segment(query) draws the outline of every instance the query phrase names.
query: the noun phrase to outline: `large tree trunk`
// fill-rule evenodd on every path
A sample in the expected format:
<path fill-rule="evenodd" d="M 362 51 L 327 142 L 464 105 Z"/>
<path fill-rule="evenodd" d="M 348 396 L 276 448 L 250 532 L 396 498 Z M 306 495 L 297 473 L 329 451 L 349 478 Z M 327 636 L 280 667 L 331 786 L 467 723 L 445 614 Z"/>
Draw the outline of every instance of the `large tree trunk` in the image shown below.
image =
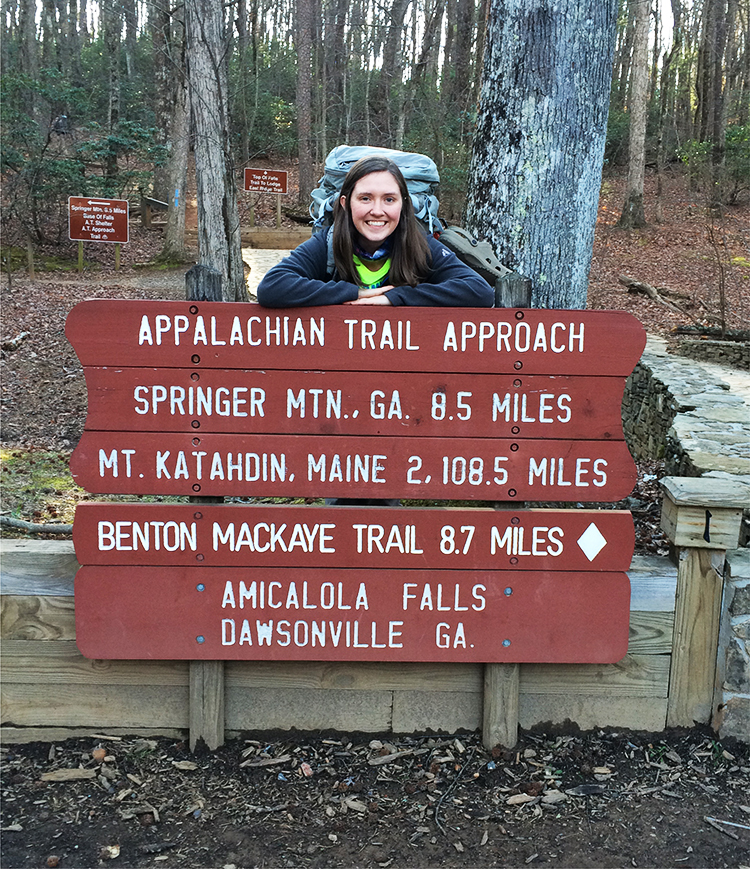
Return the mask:
<path fill-rule="evenodd" d="M 56 9 L 54 0 L 42 0 L 41 8 L 42 42 L 42 63 L 45 68 L 59 70 L 59 42 Z"/>
<path fill-rule="evenodd" d="M 631 4 L 634 8 L 635 26 L 631 72 L 630 93 L 628 102 L 629 114 L 629 134 L 628 173 L 625 200 L 618 225 L 626 229 L 640 228 L 646 225 L 644 205 L 645 151 L 645 139 L 649 90 L 648 47 L 650 0 L 631 0 Z"/>
<path fill-rule="evenodd" d="M 726 0 L 706 0 L 703 15 L 703 22 L 696 87 L 699 100 L 697 111 L 697 137 L 700 141 L 711 142 L 711 189 L 709 193 L 710 204 L 714 207 L 720 207 L 722 200 L 722 169 L 724 157 L 726 130 L 725 95 L 724 87 L 725 75 L 724 57 L 727 39 L 727 29 L 729 14 Z"/>
<path fill-rule="evenodd" d="M 399 53 L 405 16 L 410 0 L 393 0 L 387 34 L 383 49 L 383 61 L 374 98 L 374 117 L 376 141 L 367 143 L 385 147 L 393 147 L 396 127 L 395 114 L 392 107 L 394 86 L 400 82 L 402 68 Z"/>
<path fill-rule="evenodd" d="M 20 71 L 33 80 L 37 78 L 39 69 L 39 58 L 35 15 L 36 5 L 34 0 L 20 0 L 19 13 L 19 23 L 20 45 L 19 60 Z M 27 94 L 27 103 L 26 108 L 30 116 L 34 116 L 36 103 L 34 90 L 28 89 Z"/>
<path fill-rule="evenodd" d="M 110 138 L 105 165 L 105 177 L 110 179 L 118 174 L 118 152 L 115 140 L 120 118 L 120 74 L 119 61 L 120 37 L 122 26 L 122 22 L 115 0 L 102 0 L 101 8 L 102 18 L 103 39 L 106 51 L 109 80 L 108 127 Z"/>
<path fill-rule="evenodd" d="M 149 13 L 148 24 L 151 37 L 153 63 L 155 136 L 157 144 L 161 145 L 165 150 L 169 150 L 169 133 L 173 108 L 175 104 L 175 78 L 171 55 L 171 18 L 168 7 L 163 0 L 149 0 L 148 9 Z M 166 202 L 170 195 L 169 162 L 166 158 L 164 164 L 155 168 L 153 175 L 153 197 Z"/>
<path fill-rule="evenodd" d="M 167 165 L 169 190 L 167 220 L 161 257 L 170 261 L 180 261 L 186 258 L 185 236 L 186 188 L 190 133 L 190 108 L 187 81 L 183 79 L 178 82 L 170 128 L 170 137 L 169 160 Z"/>
<path fill-rule="evenodd" d="M 534 307 L 575 308 L 585 307 L 605 141 L 617 7 L 617 0 L 560 0 L 553 9 L 545 0 L 492 0 L 485 52 L 485 67 L 478 123 L 474 141 L 467 208 L 467 224 L 473 232 L 491 242 L 503 263 L 532 279 Z"/>
<path fill-rule="evenodd" d="M 449 56 L 446 48 L 446 64 L 449 68 L 447 79 L 448 86 L 444 95 L 447 100 L 448 110 L 454 117 L 463 116 L 468 106 L 471 66 L 470 62 L 474 20 L 474 0 L 456 0 L 456 6 L 455 10 L 456 20 L 451 46 L 451 52 Z"/>
<path fill-rule="evenodd" d="M 299 173 L 299 203 L 306 203 L 314 184 L 311 144 L 312 134 L 312 32 L 313 26 L 311 0 L 297 0 L 296 5 L 297 9 L 295 39 L 297 58 L 297 114 Z"/>
<path fill-rule="evenodd" d="M 224 301 L 247 301 L 247 295 L 241 252 L 240 226 L 237 205 L 237 194 L 230 148 L 227 112 L 226 38 L 221 6 L 209 0 L 185 0 L 188 80 L 195 137 L 195 154 L 198 208 L 198 231 L 200 263 L 212 267 L 222 275 L 222 293 Z"/>
<path fill-rule="evenodd" d="M 670 96 L 675 89 L 675 60 L 679 57 L 682 46 L 682 8 L 679 0 L 672 0 L 673 27 L 672 40 L 672 47 L 662 63 L 659 88 L 659 108 L 657 138 L 657 152 L 656 156 L 657 174 L 656 219 L 660 224 L 663 219 L 662 203 L 664 188 L 664 172 L 666 160 L 666 156 L 664 140 Z"/>
<path fill-rule="evenodd" d="M 125 52 L 126 73 L 128 79 L 132 79 L 134 75 L 137 32 L 137 13 L 135 0 L 120 0 L 125 26 L 125 38 L 124 42 Z"/>

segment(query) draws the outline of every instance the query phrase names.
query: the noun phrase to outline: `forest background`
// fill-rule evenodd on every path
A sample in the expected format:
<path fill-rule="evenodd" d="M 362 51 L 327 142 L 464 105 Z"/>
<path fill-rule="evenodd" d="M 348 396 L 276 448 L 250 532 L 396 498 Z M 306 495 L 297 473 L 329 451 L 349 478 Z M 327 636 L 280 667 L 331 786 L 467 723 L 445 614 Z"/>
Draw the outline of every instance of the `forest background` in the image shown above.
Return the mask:
<path fill-rule="evenodd" d="M 338 144 L 369 144 L 422 152 L 432 157 L 439 167 L 441 215 L 451 223 L 464 220 L 473 137 L 477 126 L 490 0 L 240 0 L 224 4 L 218 36 L 227 138 L 222 147 L 237 178 L 242 168 L 269 160 L 298 168 L 299 203 L 306 204 L 328 150 Z M 178 261 L 184 254 L 184 192 L 192 136 L 187 74 L 197 39 L 185 26 L 186 8 L 200 20 L 209 7 L 223 8 L 204 0 L 171 5 L 157 0 L 3 0 L 2 79 L 2 149 L 4 261 L 10 266 L 12 244 L 20 248 L 67 244 L 67 197 L 93 195 L 137 200 L 143 194 L 170 204 L 162 257 Z M 750 0 L 619 0 L 604 165 L 631 169 L 620 222 L 629 228 L 644 223 L 643 176 L 632 168 L 646 164 L 657 174 L 654 213 L 659 220 L 664 167 L 683 167 L 686 185 L 704 192 L 707 205 L 716 209 L 738 201 L 750 187 Z"/>

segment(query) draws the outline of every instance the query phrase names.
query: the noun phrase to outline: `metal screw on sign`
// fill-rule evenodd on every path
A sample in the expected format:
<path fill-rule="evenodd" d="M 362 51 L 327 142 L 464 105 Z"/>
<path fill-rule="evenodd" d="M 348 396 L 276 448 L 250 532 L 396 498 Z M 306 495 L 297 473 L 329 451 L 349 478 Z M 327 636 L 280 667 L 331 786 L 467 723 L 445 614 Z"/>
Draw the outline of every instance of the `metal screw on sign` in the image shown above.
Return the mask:
<path fill-rule="evenodd" d="M 520 446 L 516 443 L 512 443 L 510 448 L 512 452 L 513 451 L 518 451 L 519 447 Z"/>
<path fill-rule="evenodd" d="M 192 489 L 194 490 L 192 491 L 198 492 L 202 489 L 201 488 L 200 484 L 193 484 Z"/>
<path fill-rule="evenodd" d="M 200 428 L 200 421 L 196 420 L 194 420 L 191 422 L 191 426 L 196 429 L 199 428 Z"/>
<path fill-rule="evenodd" d="M 196 315 L 198 312 L 198 307 L 194 305 L 190 306 L 189 311 L 192 315 Z"/>
<path fill-rule="evenodd" d="M 504 589 L 504 593 L 506 596 L 510 596 L 511 595 L 513 591 L 511 587 L 508 587 Z"/>
<path fill-rule="evenodd" d="M 510 563 L 514 565 L 518 563 L 518 558 L 514 556 L 515 557 L 511 557 L 510 562 Z"/>
<path fill-rule="evenodd" d="M 199 562 L 204 560 L 205 558 L 205 556 L 201 553 L 200 553 L 196 555 L 196 560 L 199 561 Z"/>
<path fill-rule="evenodd" d="M 508 492 L 509 497 L 514 497 L 517 495 L 517 491 L 514 489 L 509 489 Z"/>
<path fill-rule="evenodd" d="M 519 517 L 512 517 L 511 520 L 511 524 L 513 525 L 517 525 L 521 522 L 520 521 Z M 515 490 L 510 490 L 513 491 Z"/>
<path fill-rule="evenodd" d="M 201 635 L 200 635 L 196 637 L 196 639 L 197 643 L 202 644 L 205 642 L 205 638 Z"/>
<path fill-rule="evenodd" d="M 202 512 L 197 512 L 195 513 L 194 514 L 194 518 L 198 520 L 203 518 L 203 516 Z"/>
<path fill-rule="evenodd" d="M 523 363 L 520 361 L 516 361 L 514 364 L 514 368 L 517 370 L 519 370 L 523 368 Z"/>
<path fill-rule="evenodd" d="M 511 645 L 511 641 L 509 639 L 505 639 L 502 644 L 504 647 L 508 647 Z"/>
<path fill-rule="evenodd" d="M 199 583 L 196 587 L 197 591 L 202 592 L 205 590 L 205 586 L 203 583 Z"/>
<path fill-rule="evenodd" d="M 516 426 L 513 426 L 511 429 L 511 433 L 514 434 L 516 434 L 520 433 L 520 427 Z"/>
<path fill-rule="evenodd" d="M 195 364 L 199 364 L 201 360 L 200 356 L 196 354 L 191 357 L 191 361 Z"/>
<path fill-rule="evenodd" d="M 201 440 L 197 437 L 196 437 L 192 439 L 192 443 L 195 447 L 196 446 L 200 445 Z"/>
<path fill-rule="evenodd" d="M 191 380 L 195 381 L 199 381 L 200 379 L 200 374 L 196 372 L 192 372 L 194 373 L 191 373 Z"/>
<path fill-rule="evenodd" d="M 524 319 L 524 313 L 521 311 L 517 311 L 515 315 L 515 316 L 517 320 L 521 320 Z"/>

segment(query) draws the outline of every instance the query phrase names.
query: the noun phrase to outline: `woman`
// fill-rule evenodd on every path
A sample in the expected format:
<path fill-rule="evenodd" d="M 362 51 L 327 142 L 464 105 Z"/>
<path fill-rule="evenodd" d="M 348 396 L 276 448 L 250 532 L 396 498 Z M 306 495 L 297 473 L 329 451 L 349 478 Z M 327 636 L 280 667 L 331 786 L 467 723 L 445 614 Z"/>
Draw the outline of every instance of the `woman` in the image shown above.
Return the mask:
<path fill-rule="evenodd" d="M 494 292 L 484 279 L 458 259 L 453 253 L 423 231 L 415 216 L 405 180 L 397 166 L 388 158 L 373 156 L 361 159 L 349 170 L 334 208 L 333 227 L 313 236 L 267 273 L 258 286 L 257 299 L 265 307 L 290 307 L 337 304 L 361 305 L 493 307 Z"/>

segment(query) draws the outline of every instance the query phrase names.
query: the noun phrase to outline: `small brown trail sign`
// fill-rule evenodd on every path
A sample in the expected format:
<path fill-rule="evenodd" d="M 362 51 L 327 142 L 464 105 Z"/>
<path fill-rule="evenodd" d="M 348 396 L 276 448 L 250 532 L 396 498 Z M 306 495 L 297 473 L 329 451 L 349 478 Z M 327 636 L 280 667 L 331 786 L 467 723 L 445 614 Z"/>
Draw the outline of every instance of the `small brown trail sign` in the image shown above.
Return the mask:
<path fill-rule="evenodd" d="M 215 568 L 209 571 L 187 567 L 83 567 L 77 572 L 75 585 L 77 646 L 85 656 L 96 658 L 140 658 L 207 660 L 306 660 L 492 662 L 616 662 L 627 651 L 630 586 L 627 573 L 600 573 L 397 570 L 306 568 Z"/>
<path fill-rule="evenodd" d="M 327 434 L 440 437 L 506 437 L 560 439 L 617 440 L 623 437 L 620 406 L 623 389 L 622 378 L 536 375 L 443 374 L 345 371 L 212 370 L 87 367 L 85 371 L 89 401 L 86 428 L 92 431 L 184 431 L 195 432 Z"/>
<path fill-rule="evenodd" d="M 436 308 L 359 309 L 349 306 L 280 310 L 269 310 L 253 304 L 150 301 L 90 300 L 77 305 L 67 318 L 66 334 L 84 366 L 105 366 L 207 369 L 258 369 L 339 371 L 434 372 L 533 375 L 574 375 L 628 377 L 639 358 L 645 344 L 645 329 L 632 315 L 622 312 Z"/>
<path fill-rule="evenodd" d="M 422 508 L 336 507 L 289 505 L 204 505 L 81 503 L 77 508 L 74 527 L 75 551 L 81 565 L 159 565 L 215 567 L 318 567 L 343 568 L 364 564 L 373 569 L 500 570 L 622 571 L 629 569 L 634 542 L 633 522 L 630 512 L 585 510 L 518 510 Z"/>
<path fill-rule="evenodd" d="M 129 200 L 114 200 L 91 197 L 68 197 L 69 217 L 69 236 L 70 240 L 116 243 L 129 243 Z"/>
<path fill-rule="evenodd" d="M 272 170 L 246 167 L 244 170 L 244 190 L 248 192 L 255 192 L 269 194 L 287 194 L 288 190 L 288 172 L 284 170 Z"/>
<path fill-rule="evenodd" d="M 596 502 L 621 499 L 631 493 L 636 477 L 635 466 L 624 441 L 557 441 L 468 438 L 462 439 L 328 436 L 252 435 L 115 432 L 85 432 L 70 460 L 71 473 L 80 487 L 95 493 L 230 496 L 406 498 L 571 501 Z"/>

